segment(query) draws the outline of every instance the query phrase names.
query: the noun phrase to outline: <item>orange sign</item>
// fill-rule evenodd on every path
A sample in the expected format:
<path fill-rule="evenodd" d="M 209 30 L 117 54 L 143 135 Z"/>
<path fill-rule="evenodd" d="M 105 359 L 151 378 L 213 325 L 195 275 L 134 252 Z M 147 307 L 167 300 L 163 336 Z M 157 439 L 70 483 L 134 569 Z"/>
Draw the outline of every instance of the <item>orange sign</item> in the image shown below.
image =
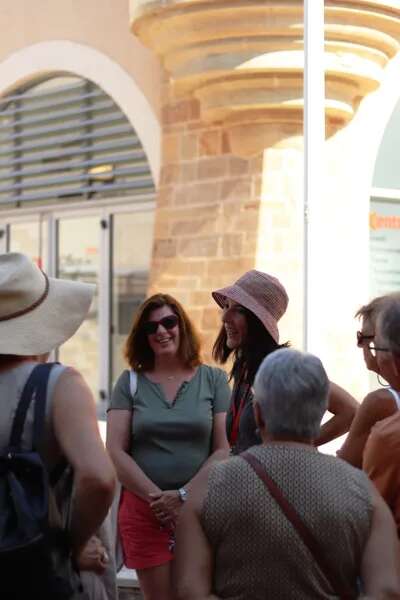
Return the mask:
<path fill-rule="evenodd" d="M 385 215 L 377 214 L 376 212 L 372 212 L 369 217 L 370 229 L 374 230 L 381 229 L 400 229 L 400 216 L 392 215 Z"/>

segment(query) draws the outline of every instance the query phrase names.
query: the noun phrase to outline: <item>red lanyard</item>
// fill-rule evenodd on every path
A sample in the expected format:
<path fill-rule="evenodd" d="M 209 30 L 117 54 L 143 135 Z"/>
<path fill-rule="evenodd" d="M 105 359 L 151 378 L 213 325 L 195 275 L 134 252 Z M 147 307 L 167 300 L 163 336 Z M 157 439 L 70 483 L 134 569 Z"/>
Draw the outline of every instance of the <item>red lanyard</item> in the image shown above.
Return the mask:
<path fill-rule="evenodd" d="M 243 390 L 242 396 L 240 400 L 239 406 L 237 409 L 235 397 L 231 405 L 232 421 L 232 427 L 229 440 L 231 448 L 235 445 L 238 437 L 241 417 L 250 388 L 250 385 L 247 384 Z M 237 390 L 240 392 L 242 388 L 240 381 L 239 380 Z"/>

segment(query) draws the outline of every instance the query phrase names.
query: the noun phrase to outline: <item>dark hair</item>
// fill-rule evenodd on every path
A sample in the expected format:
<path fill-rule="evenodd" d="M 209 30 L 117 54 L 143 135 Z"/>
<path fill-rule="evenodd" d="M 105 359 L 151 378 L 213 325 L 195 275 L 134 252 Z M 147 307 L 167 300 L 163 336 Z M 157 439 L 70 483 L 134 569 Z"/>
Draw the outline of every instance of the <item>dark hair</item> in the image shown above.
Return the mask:
<path fill-rule="evenodd" d="M 4 354 L 0 354 L 0 366 L 5 367 L 14 363 L 17 362 L 23 361 L 26 357 L 20 355 Z"/>
<path fill-rule="evenodd" d="M 180 343 L 178 351 L 179 358 L 186 367 L 193 367 L 200 364 L 200 344 L 198 336 L 192 323 L 179 302 L 171 296 L 167 294 L 155 294 L 146 300 L 140 307 L 136 315 L 125 345 L 124 355 L 132 369 L 136 371 L 142 371 L 151 370 L 154 366 L 154 354 L 148 342 L 148 338 L 143 326 L 146 323 L 151 312 L 164 306 L 169 306 L 174 313 L 178 316 L 180 332 Z"/>
<path fill-rule="evenodd" d="M 276 342 L 269 333 L 263 324 L 254 313 L 242 306 L 242 311 L 246 318 L 247 322 L 247 335 L 242 346 L 233 350 L 226 345 L 227 337 L 224 325 L 222 325 L 214 345 L 212 354 L 215 361 L 221 364 L 225 363 L 233 352 L 233 366 L 230 374 L 230 378 L 237 378 L 240 374 L 244 375 L 246 383 L 252 385 L 257 371 L 264 358 L 276 350 L 290 346 L 289 341 L 281 345 Z"/>

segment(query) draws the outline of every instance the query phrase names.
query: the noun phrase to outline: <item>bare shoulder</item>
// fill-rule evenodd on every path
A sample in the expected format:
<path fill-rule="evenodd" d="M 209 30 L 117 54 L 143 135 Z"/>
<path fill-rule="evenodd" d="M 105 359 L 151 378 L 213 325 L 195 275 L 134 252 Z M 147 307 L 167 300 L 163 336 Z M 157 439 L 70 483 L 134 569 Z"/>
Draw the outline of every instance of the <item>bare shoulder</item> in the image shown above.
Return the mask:
<path fill-rule="evenodd" d="M 397 407 L 392 394 L 386 389 L 378 389 L 369 393 L 363 400 L 360 408 L 362 411 L 371 415 L 373 421 L 376 422 L 387 418 L 397 412 Z"/>
<path fill-rule="evenodd" d="M 66 394 L 71 397 L 75 393 L 92 396 L 90 389 L 84 378 L 80 372 L 74 368 L 67 366 L 60 375 L 56 383 L 54 392 L 56 398 L 62 397 Z"/>
<path fill-rule="evenodd" d="M 83 385 L 87 386 L 87 385 L 81 373 L 75 368 L 67 365 L 59 377 L 58 382 L 64 383 L 72 382 L 73 385 Z"/>
<path fill-rule="evenodd" d="M 387 389 L 381 388 L 383 389 L 377 389 L 367 394 L 363 400 L 362 404 L 373 407 L 382 402 L 382 401 L 387 402 L 394 406 L 395 404 L 393 396 Z"/>
<path fill-rule="evenodd" d="M 89 420 L 92 425 L 95 420 L 97 425 L 95 403 L 92 392 L 81 373 L 72 367 L 67 367 L 60 375 L 55 385 L 52 403 L 52 412 L 53 418 L 60 425 L 64 422 L 81 421 L 86 424 Z"/>

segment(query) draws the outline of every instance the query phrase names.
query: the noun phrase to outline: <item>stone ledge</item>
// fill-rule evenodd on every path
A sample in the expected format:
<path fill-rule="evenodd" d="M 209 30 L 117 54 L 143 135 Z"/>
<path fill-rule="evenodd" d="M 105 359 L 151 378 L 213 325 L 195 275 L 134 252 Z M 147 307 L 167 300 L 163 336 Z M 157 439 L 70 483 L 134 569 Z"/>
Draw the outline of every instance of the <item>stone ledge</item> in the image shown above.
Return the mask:
<path fill-rule="evenodd" d="M 295 122 L 298 132 L 303 128 L 303 0 L 286 1 L 282 0 L 248 0 L 244 3 L 230 0 L 131 0 L 131 30 L 160 57 L 170 77 L 171 92 L 176 97 L 195 96 L 200 102 L 201 120 L 206 123 L 223 122 L 231 139 L 238 135 L 244 139 L 242 154 L 249 155 L 257 153 L 262 149 L 270 123 Z M 400 7 L 398 2 L 378 0 L 326 0 L 325 12 L 326 104 L 327 132 L 332 133 L 352 119 L 361 99 L 379 86 L 384 68 L 389 60 L 400 50 Z M 257 137 L 248 130 L 248 125 L 256 122 L 259 129 Z"/>

